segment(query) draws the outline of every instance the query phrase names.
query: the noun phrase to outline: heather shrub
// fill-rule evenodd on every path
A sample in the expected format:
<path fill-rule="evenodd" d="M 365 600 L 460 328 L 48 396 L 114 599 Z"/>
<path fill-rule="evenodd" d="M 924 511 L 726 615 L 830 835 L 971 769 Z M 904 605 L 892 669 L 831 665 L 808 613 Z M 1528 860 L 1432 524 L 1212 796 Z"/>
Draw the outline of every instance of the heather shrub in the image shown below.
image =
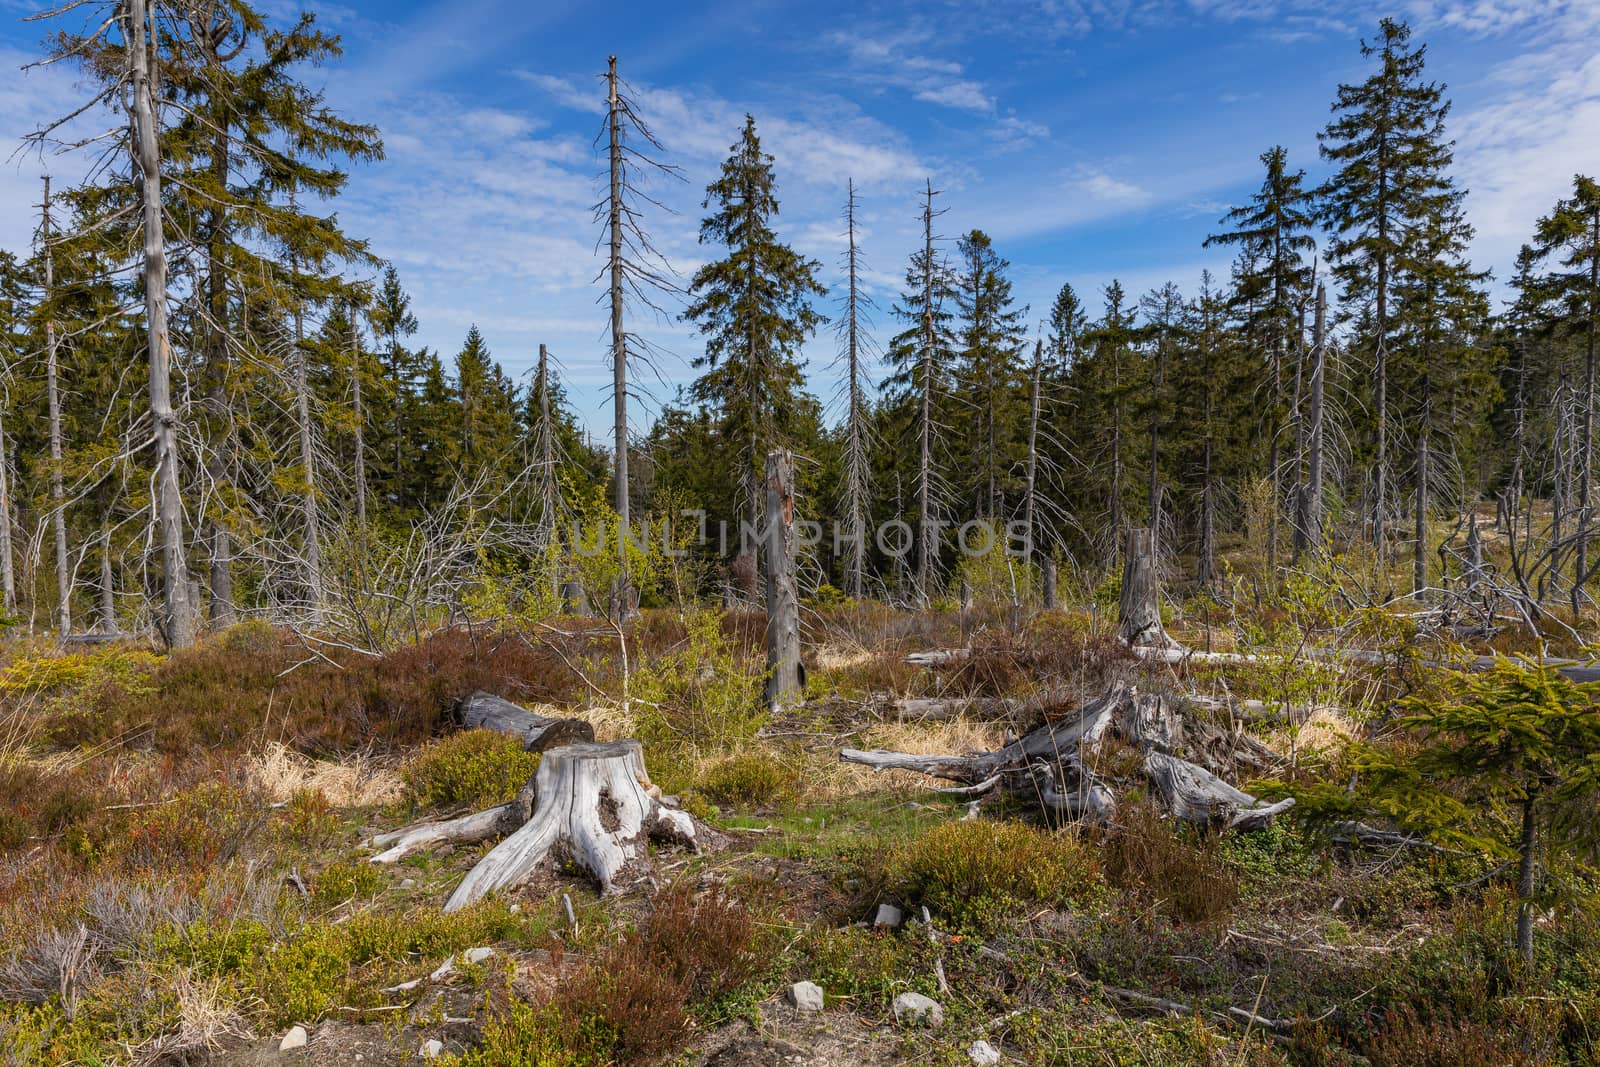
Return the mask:
<path fill-rule="evenodd" d="M 983 928 L 1016 917 L 1019 910 L 1029 905 L 1067 906 L 1086 902 L 1099 883 L 1097 864 L 1091 854 L 1065 833 L 1046 831 L 1020 822 L 974 819 L 941 823 L 904 844 L 888 858 L 886 872 L 889 884 L 907 904 L 924 905 L 941 921 L 961 927 Z"/>
<path fill-rule="evenodd" d="M 1101 846 L 1107 880 L 1143 905 L 1157 908 L 1173 919 L 1187 923 L 1206 923 L 1226 918 L 1238 897 L 1237 880 L 1225 862 L 1215 835 L 1183 835 L 1147 805 L 1130 805 L 1119 813 L 1117 824 Z"/>
<path fill-rule="evenodd" d="M 520 739 L 484 728 L 456 733 L 426 746 L 404 768 L 403 777 L 409 799 L 418 807 L 442 807 L 458 805 L 485 808 L 509 801 L 533 775 L 541 761 L 538 755 L 526 752 Z"/>
<path fill-rule="evenodd" d="M 794 775 L 775 755 L 762 750 L 751 750 L 715 762 L 700 773 L 697 784 L 698 791 L 716 802 L 746 808 L 769 806 L 783 802 L 794 795 Z"/>

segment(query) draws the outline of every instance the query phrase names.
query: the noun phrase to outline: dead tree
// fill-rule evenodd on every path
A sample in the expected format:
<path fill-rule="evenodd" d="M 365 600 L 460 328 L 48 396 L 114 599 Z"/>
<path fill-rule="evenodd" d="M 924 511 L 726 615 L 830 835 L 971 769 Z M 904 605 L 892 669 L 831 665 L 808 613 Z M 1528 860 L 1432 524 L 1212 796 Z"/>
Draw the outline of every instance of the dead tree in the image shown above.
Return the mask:
<path fill-rule="evenodd" d="M 1255 775 L 1276 765 L 1277 756 L 1249 735 L 1210 723 L 1174 698 L 1142 692 L 1120 683 L 1075 715 L 1049 720 L 999 750 L 980 754 L 923 756 L 887 751 L 841 750 L 841 761 L 883 770 L 908 770 L 960 783 L 952 792 L 977 797 L 1000 789 L 1037 803 L 1061 820 L 1110 823 L 1117 809 L 1116 789 L 1134 786 L 1133 780 L 1117 780 L 1118 768 L 1107 742 L 1113 737 L 1144 754 L 1137 773 L 1174 817 L 1206 827 L 1250 830 L 1265 827 L 1272 818 L 1293 806 L 1293 798 L 1266 805 L 1227 781 L 1243 772 Z"/>
<path fill-rule="evenodd" d="M 1307 482 L 1302 491 L 1300 502 L 1300 520 L 1297 525 L 1297 549 L 1304 548 L 1320 551 L 1324 543 L 1323 518 L 1324 401 L 1326 357 L 1326 293 L 1324 284 L 1317 287 L 1314 321 L 1309 406 L 1306 435 L 1307 451 Z"/>
<path fill-rule="evenodd" d="M 794 517 L 794 461 L 792 453 L 784 450 L 768 453 L 766 465 L 766 492 L 765 525 L 762 535 L 764 550 L 767 620 L 767 676 L 764 691 L 764 703 L 770 711 L 776 712 L 804 700 L 805 670 L 802 662 L 798 590 L 796 580 L 796 541 Z"/>
<path fill-rule="evenodd" d="M 617 72 L 617 56 L 608 59 L 606 116 L 601 134 L 607 142 L 608 196 L 594 207 L 596 221 L 604 221 L 611 339 L 610 348 L 613 376 L 614 508 L 619 518 L 618 553 L 621 586 L 627 586 L 627 540 L 630 518 L 628 397 L 630 360 L 647 360 L 649 354 L 639 337 L 625 330 L 625 310 L 630 298 L 660 315 L 659 296 L 680 292 L 672 268 L 645 232 L 640 221 L 640 202 L 659 208 L 661 204 L 642 193 L 635 176 L 641 170 L 681 179 L 679 169 L 653 159 L 647 150 L 665 151 L 661 143 L 641 119 Z M 643 149 L 630 143 L 630 134 L 643 142 Z"/>
<path fill-rule="evenodd" d="M 865 332 L 871 299 L 858 285 L 859 272 L 863 265 L 857 242 L 853 179 L 847 179 L 847 201 L 845 211 L 847 246 L 845 257 L 847 288 L 839 331 L 845 374 L 843 387 L 846 403 L 844 473 L 844 502 L 849 531 L 845 561 L 846 595 L 859 600 L 865 593 L 865 567 L 867 555 L 866 517 L 870 498 L 869 414 L 867 405 L 863 363 L 869 354 L 870 335 Z"/>
<path fill-rule="evenodd" d="M 353 298 L 349 303 L 350 350 L 354 437 L 353 473 L 356 493 L 356 520 L 361 544 L 365 545 L 367 521 L 367 495 L 368 491 L 365 461 L 365 417 L 363 387 L 365 357 L 362 349 L 357 302 Z"/>
<path fill-rule="evenodd" d="M 10 452 L 7 442 L 4 420 L 5 415 L 9 408 L 9 387 L 0 394 L 0 611 L 10 616 L 17 608 L 14 551 L 12 539 L 12 510 L 10 488 Z"/>
<path fill-rule="evenodd" d="M 63 446 L 60 399 L 58 338 L 54 313 L 54 284 L 51 221 L 51 179 L 47 174 L 43 179 L 40 249 L 43 262 L 43 285 L 42 302 L 45 312 L 46 348 L 46 379 L 50 465 L 51 522 L 54 541 L 57 594 L 57 625 L 60 638 L 71 634 L 71 583 L 65 515 L 66 503 L 63 480 Z"/>
<path fill-rule="evenodd" d="M 934 440 L 935 351 L 937 342 L 936 303 L 942 287 L 937 284 L 938 265 L 934 256 L 933 220 L 944 211 L 933 211 L 933 197 L 939 194 L 927 180 L 925 188 L 925 201 L 922 213 L 923 233 L 923 293 L 919 365 L 919 451 L 917 492 L 918 498 L 918 563 L 916 575 L 916 599 L 919 606 L 926 607 L 931 598 L 938 547 L 934 511 L 934 469 L 932 452 Z"/>
<path fill-rule="evenodd" d="M 127 0 L 124 28 L 130 67 L 133 128 L 132 156 L 141 187 L 143 214 L 143 280 L 150 379 L 150 395 L 156 459 L 156 509 L 161 533 L 166 641 L 173 648 L 188 648 L 195 639 L 195 620 L 184 556 L 183 511 L 179 473 L 178 418 L 171 404 L 170 369 L 170 344 L 167 317 L 167 268 L 163 227 L 160 160 L 150 59 L 153 34 L 147 23 L 147 0 Z"/>
<path fill-rule="evenodd" d="M 1036 512 L 1036 493 L 1039 453 L 1038 442 L 1041 407 L 1042 355 L 1042 339 L 1037 339 L 1031 369 L 1030 410 L 1027 437 L 1027 455 L 1025 469 L 1023 507 L 1024 542 L 1023 559 L 1028 562 L 1032 562 L 1037 541 L 1035 532 Z M 1053 600 L 1053 589 L 1049 597 Z"/>
<path fill-rule="evenodd" d="M 1172 648 L 1177 645 L 1166 634 L 1161 620 L 1158 567 L 1153 533 L 1148 527 L 1135 527 L 1128 530 L 1121 588 L 1119 638 L 1130 647 Z"/>

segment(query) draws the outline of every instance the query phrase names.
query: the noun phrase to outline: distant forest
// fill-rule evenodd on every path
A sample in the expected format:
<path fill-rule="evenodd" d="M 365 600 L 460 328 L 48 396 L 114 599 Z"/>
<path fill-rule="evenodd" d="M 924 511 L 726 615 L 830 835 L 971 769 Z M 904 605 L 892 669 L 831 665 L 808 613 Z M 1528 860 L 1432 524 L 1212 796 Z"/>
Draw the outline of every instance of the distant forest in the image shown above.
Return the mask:
<path fill-rule="evenodd" d="M 1048 310 L 1018 305 L 1005 256 L 975 220 L 947 215 L 932 181 L 907 184 L 904 210 L 920 212 L 924 235 L 890 307 L 873 309 L 858 284 L 857 191 L 842 175 L 843 284 L 824 290 L 820 265 L 786 244 L 777 196 L 784 163 L 763 150 L 756 117 L 749 117 L 704 198 L 706 265 L 685 279 L 664 262 L 649 238 L 657 209 L 640 179 L 674 163 L 611 61 L 594 167 L 603 188 L 593 227 L 605 256 L 596 329 L 609 317 L 615 432 L 601 445 L 584 435 L 543 352 L 528 384 L 512 380 L 475 327 L 454 354 L 419 348 L 404 279 L 336 215 L 349 167 L 383 159 L 381 130 L 347 117 L 305 79 L 341 49 L 310 13 L 280 24 L 242 2 L 81 4 L 50 22 L 40 59 L 76 67 L 85 86 L 80 115 L 41 115 L 36 148 L 89 154 L 87 183 L 43 189 L 35 246 L 0 254 L 0 541 L 6 617 L 38 630 L 159 630 L 174 647 L 245 615 L 339 630 L 376 647 L 434 617 L 556 610 L 583 598 L 595 612 L 680 595 L 737 595 L 752 568 L 672 528 L 687 557 L 616 538 L 617 530 L 683 523 L 683 508 L 705 509 L 708 527 L 759 518 L 765 457 L 785 448 L 798 456 L 799 511 L 830 526 L 803 566 L 806 593 L 927 604 L 987 580 L 1037 598 L 1041 581 L 1093 588 L 1115 559 L 1122 529 L 1152 526 L 1174 578 L 1206 585 L 1227 577 L 1230 546 L 1251 545 L 1267 581 L 1308 553 L 1364 560 L 1388 595 L 1422 594 L 1445 578 L 1480 509 L 1512 543 L 1512 584 L 1531 602 L 1582 602 L 1593 576 L 1596 343 L 1600 320 L 1600 183 L 1581 174 L 1537 222 L 1506 278 L 1513 300 L 1490 299 L 1488 265 L 1468 261 L 1470 199 L 1453 174 L 1447 88 L 1429 79 L 1425 47 L 1403 22 L 1385 20 L 1361 43 L 1366 79 L 1332 87 L 1320 186 L 1279 146 L 1262 151 L 1259 190 L 1219 219 L 1210 241 L 1235 252 L 1229 275 L 1141 292 L 1060 290 Z M 692 383 L 646 422 L 630 404 L 652 358 L 656 310 L 694 325 L 703 340 Z M 820 331 L 836 332 L 843 403 L 810 390 L 801 348 Z M 1021 533 L 1019 555 L 984 562 L 961 553 L 951 531 L 973 520 Z M 909 553 L 890 554 L 872 532 L 896 518 L 917 532 Z M 611 531 L 603 560 L 575 542 Z"/>

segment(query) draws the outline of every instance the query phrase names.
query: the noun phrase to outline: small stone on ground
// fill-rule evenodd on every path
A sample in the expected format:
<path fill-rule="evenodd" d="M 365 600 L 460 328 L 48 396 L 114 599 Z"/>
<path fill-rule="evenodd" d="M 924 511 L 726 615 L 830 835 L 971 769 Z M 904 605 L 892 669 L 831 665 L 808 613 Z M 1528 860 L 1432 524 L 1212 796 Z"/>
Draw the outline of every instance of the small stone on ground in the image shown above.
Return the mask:
<path fill-rule="evenodd" d="M 874 921 L 874 927 L 882 927 L 897 928 L 903 923 L 904 915 L 899 907 L 881 902 L 878 907 Z"/>
<path fill-rule="evenodd" d="M 905 992 L 895 997 L 892 1003 L 892 1013 L 897 1022 L 936 1027 L 940 1026 L 944 1020 L 944 1010 L 939 1003 L 919 993 Z"/>
<path fill-rule="evenodd" d="M 308 1040 L 308 1032 L 303 1026 L 295 1025 L 282 1038 L 279 1045 L 279 1051 L 289 1051 L 306 1047 Z"/>
<path fill-rule="evenodd" d="M 821 1012 L 824 1007 L 824 996 L 822 988 L 811 981 L 801 981 L 791 985 L 787 992 L 787 999 L 799 1012 Z"/>
<path fill-rule="evenodd" d="M 979 1067 L 991 1067 L 1001 1061 L 1001 1055 L 995 1048 L 986 1041 L 981 1039 L 974 1042 L 968 1050 L 968 1056 L 971 1062 Z"/>
<path fill-rule="evenodd" d="M 431 1039 L 422 1045 L 421 1050 L 421 1054 L 424 1058 L 431 1059 L 437 1058 L 442 1055 L 444 1048 L 443 1043 L 437 1039 Z"/>

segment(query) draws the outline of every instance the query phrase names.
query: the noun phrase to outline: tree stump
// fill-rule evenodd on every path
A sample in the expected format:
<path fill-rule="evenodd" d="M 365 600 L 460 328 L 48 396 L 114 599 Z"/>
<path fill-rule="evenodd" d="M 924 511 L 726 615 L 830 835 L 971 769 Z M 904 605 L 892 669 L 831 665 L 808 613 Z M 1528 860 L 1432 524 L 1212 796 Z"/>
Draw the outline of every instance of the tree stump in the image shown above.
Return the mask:
<path fill-rule="evenodd" d="M 1146 528 L 1130 528 L 1127 535 L 1124 566 L 1121 590 L 1119 638 L 1130 647 L 1175 648 L 1176 644 L 1165 632 L 1160 613 L 1158 571 L 1153 530 Z"/>
<path fill-rule="evenodd" d="M 763 534 L 766 571 L 767 643 L 767 679 L 764 695 L 767 708 L 773 713 L 803 701 L 805 670 L 802 662 L 798 590 L 796 580 L 796 537 L 794 521 L 794 462 L 792 452 L 778 451 L 767 455 L 765 527 Z"/>
<path fill-rule="evenodd" d="M 646 774 L 640 743 L 631 739 L 607 743 L 579 742 L 545 750 L 537 772 L 512 801 L 483 811 L 451 819 L 425 822 L 370 838 L 365 845 L 385 850 L 369 858 L 372 863 L 393 863 L 417 848 L 445 842 L 475 842 L 504 837 L 467 874 L 443 907 L 448 912 L 470 905 L 491 893 L 523 882 L 548 861 L 570 860 L 595 878 L 603 896 L 649 876 L 652 867 L 647 848 L 648 839 L 670 841 L 698 852 L 719 842 L 719 836 L 684 812 L 666 805 Z"/>
<path fill-rule="evenodd" d="M 469 872 L 445 904 L 444 911 L 451 912 L 526 879 L 558 847 L 597 879 L 603 896 L 614 891 L 627 873 L 648 871 L 647 838 L 666 839 L 699 851 L 701 840 L 696 823 L 687 813 L 665 806 L 646 775 L 640 743 L 631 739 L 608 743 L 579 743 L 546 750 L 536 773 L 501 817 L 512 821 L 527 812 L 527 818 Z"/>

